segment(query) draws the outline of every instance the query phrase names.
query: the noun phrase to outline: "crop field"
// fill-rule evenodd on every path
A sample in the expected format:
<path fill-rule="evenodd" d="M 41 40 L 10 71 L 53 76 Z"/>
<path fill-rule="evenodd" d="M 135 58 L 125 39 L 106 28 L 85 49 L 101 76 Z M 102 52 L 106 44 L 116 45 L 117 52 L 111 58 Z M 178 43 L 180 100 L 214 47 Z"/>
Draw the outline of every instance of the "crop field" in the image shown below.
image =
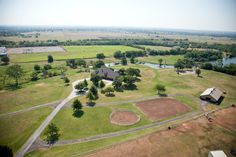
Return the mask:
<path fill-rule="evenodd" d="M 20 54 L 9 54 L 11 62 L 29 62 L 42 61 L 46 61 L 48 55 L 52 55 L 54 58 L 54 60 L 64 60 L 68 59 L 87 58 L 95 58 L 97 53 L 105 53 L 103 54 L 107 57 L 112 57 L 114 52 L 119 50 L 123 52 L 126 51 L 135 51 L 140 49 L 133 48 L 128 46 L 66 46 L 64 47 L 67 52 L 50 52 L 40 53 Z"/>

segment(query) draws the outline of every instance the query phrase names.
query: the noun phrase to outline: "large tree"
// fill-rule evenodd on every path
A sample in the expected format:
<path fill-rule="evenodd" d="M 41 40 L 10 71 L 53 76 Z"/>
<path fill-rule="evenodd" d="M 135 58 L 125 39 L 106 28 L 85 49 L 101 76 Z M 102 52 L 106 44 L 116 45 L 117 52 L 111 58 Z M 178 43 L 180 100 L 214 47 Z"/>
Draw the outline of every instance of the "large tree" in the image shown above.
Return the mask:
<path fill-rule="evenodd" d="M 59 132 L 59 128 L 53 123 L 49 124 L 44 134 L 46 136 L 45 140 L 46 140 L 48 144 L 52 144 L 56 142 L 59 138 L 60 136 Z"/>
<path fill-rule="evenodd" d="M 163 59 L 161 57 L 159 60 L 158 58 L 159 66 L 160 68 L 162 65 Z"/>
<path fill-rule="evenodd" d="M 75 112 L 76 112 L 82 109 L 82 107 L 83 107 L 81 102 L 77 99 L 73 101 L 72 107 Z"/>
<path fill-rule="evenodd" d="M 123 65 L 127 65 L 127 61 L 126 57 L 123 57 L 121 61 L 122 66 Z"/>
<path fill-rule="evenodd" d="M 101 80 L 99 83 L 99 88 L 104 88 L 105 87 L 105 83 Z"/>
<path fill-rule="evenodd" d="M 8 56 L 3 56 L 1 59 L 2 63 L 3 61 L 5 65 L 9 64 L 9 62 L 10 60 Z"/>
<path fill-rule="evenodd" d="M 11 148 L 7 146 L 3 145 L 0 145 L 0 156 L 5 157 L 13 157 L 13 152 Z"/>
<path fill-rule="evenodd" d="M 165 92 L 166 91 L 165 86 L 161 84 L 157 84 L 156 87 L 156 88 L 158 92 L 159 95 L 161 92 Z"/>
<path fill-rule="evenodd" d="M 41 68 L 40 65 L 36 64 L 34 66 L 34 70 L 38 72 L 39 72 Z"/>
<path fill-rule="evenodd" d="M 93 82 L 93 86 L 94 84 L 97 88 L 99 85 L 99 81 L 103 79 L 98 75 L 94 73 L 92 73 L 91 76 L 90 80 Z"/>
<path fill-rule="evenodd" d="M 97 60 L 99 61 L 94 62 L 94 68 L 100 68 L 106 64 L 101 60 Z"/>
<path fill-rule="evenodd" d="M 122 90 L 122 86 L 123 80 L 121 77 L 117 77 L 113 82 L 112 84 L 114 88 L 114 89 L 118 91 L 118 90 Z"/>
<path fill-rule="evenodd" d="M 99 59 L 104 59 L 105 57 L 104 53 L 98 53 L 97 55 L 96 53 L 96 58 Z"/>
<path fill-rule="evenodd" d="M 54 60 L 52 55 L 48 55 L 48 63 L 53 63 Z"/>
<path fill-rule="evenodd" d="M 197 75 L 199 77 L 201 73 L 201 71 L 198 67 L 195 71 L 195 72 Z"/>
<path fill-rule="evenodd" d="M 106 96 L 114 96 L 114 88 L 112 87 L 108 87 L 104 89 L 104 92 Z"/>
<path fill-rule="evenodd" d="M 18 85 L 19 79 L 22 77 L 24 72 L 23 71 L 23 70 L 20 65 L 14 64 L 16 65 L 12 65 L 7 68 L 6 73 L 9 77 L 11 77 L 15 79 L 15 83 L 17 87 Z"/>
<path fill-rule="evenodd" d="M 119 59 L 123 57 L 123 55 L 121 51 L 116 51 L 114 54 L 114 58 Z"/>

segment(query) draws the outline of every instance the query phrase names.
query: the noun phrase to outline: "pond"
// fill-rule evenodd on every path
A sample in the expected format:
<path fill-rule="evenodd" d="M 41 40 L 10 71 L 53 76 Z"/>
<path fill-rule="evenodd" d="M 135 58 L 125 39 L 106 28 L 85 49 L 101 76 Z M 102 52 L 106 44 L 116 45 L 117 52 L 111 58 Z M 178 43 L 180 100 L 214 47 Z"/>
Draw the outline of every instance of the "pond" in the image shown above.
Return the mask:
<path fill-rule="evenodd" d="M 231 57 L 233 58 L 223 58 L 222 61 L 223 66 L 231 64 L 231 63 L 236 64 L 236 57 Z M 217 61 L 212 61 L 211 63 L 213 64 L 217 64 L 219 62 Z"/>
<path fill-rule="evenodd" d="M 160 68 L 159 64 L 147 63 L 138 63 L 146 66 L 147 66 L 151 68 L 158 69 L 170 68 L 174 68 L 174 66 L 170 65 L 162 65 Z M 116 63 L 112 62 L 113 63 L 106 63 L 105 65 L 106 67 L 110 67 L 118 65 L 120 65 L 120 63 Z"/>

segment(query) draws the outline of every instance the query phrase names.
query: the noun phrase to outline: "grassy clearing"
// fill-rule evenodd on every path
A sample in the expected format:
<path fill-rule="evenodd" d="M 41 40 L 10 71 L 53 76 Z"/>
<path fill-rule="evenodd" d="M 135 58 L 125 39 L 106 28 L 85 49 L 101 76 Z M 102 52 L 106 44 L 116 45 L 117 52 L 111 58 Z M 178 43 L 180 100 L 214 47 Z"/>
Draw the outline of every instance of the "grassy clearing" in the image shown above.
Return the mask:
<path fill-rule="evenodd" d="M 183 55 L 168 55 L 164 56 L 156 56 L 140 57 L 138 59 L 139 61 L 146 62 L 150 63 L 159 64 L 158 60 L 161 58 L 163 59 L 163 64 L 172 65 L 174 65 L 178 59 L 182 59 L 183 57 Z"/>
<path fill-rule="evenodd" d="M 70 86 L 65 86 L 65 84 L 63 80 L 59 76 L 43 79 L 43 78 L 37 81 L 29 81 L 29 78 L 28 78 L 32 71 L 33 67 L 35 63 L 23 63 L 19 65 L 21 65 L 25 72 L 25 77 L 21 79 L 20 84 L 21 82 L 20 88 L 15 90 L 9 89 L 4 89 L 0 91 L 0 95 L 1 99 L 0 104 L 0 113 L 4 113 L 18 110 L 26 108 L 33 106 L 39 105 L 50 102 L 60 100 L 68 96 L 70 92 L 72 87 Z M 67 76 L 70 80 L 72 82 L 79 79 L 85 78 L 89 76 L 89 73 L 77 73 L 78 70 L 74 69 L 71 69 L 66 72 Z M 56 62 L 51 65 L 54 67 L 66 64 L 63 62 Z M 12 83 L 14 82 L 10 79 L 5 83 Z M 42 66 L 45 63 L 41 62 L 40 63 L 36 63 Z M 0 69 L 2 70 L 7 67 L 1 67 Z"/>
<path fill-rule="evenodd" d="M 29 137 L 34 131 L 42 122 L 51 111 L 53 109 L 49 108 L 44 108 L 42 109 L 36 110 L 18 114 L 16 115 L 4 117 L 0 118 L 0 144 L 3 145 L 8 145 L 15 152 L 24 144 Z"/>
<path fill-rule="evenodd" d="M 87 137 L 116 131 L 130 129 L 128 128 L 136 127 L 150 123 L 150 121 L 146 119 L 142 113 L 136 109 L 136 107 L 131 104 L 124 104 L 120 105 L 116 105 L 92 108 L 88 107 L 83 108 L 84 114 L 80 117 L 75 117 L 71 114 L 73 114 L 73 110 L 70 108 L 65 108 L 59 112 L 59 113 L 55 118 L 53 121 L 60 129 L 61 133 L 61 135 L 60 139 L 74 139 Z M 115 110 L 119 110 L 120 109 L 128 109 L 136 113 L 141 116 L 141 120 L 136 124 L 131 126 L 120 126 L 113 124 L 110 123 L 110 119 L 109 118 L 111 113 Z M 64 122 L 70 122 L 68 123 L 64 124 L 66 123 Z"/>
<path fill-rule="evenodd" d="M 104 53 L 105 56 L 109 57 L 113 56 L 113 54 L 114 52 L 119 50 L 123 52 L 126 51 L 133 51 L 140 50 L 135 48 L 127 46 L 65 46 L 64 48 L 68 51 L 66 52 L 60 52 L 42 53 L 22 54 L 10 54 L 10 58 L 11 62 L 26 62 L 43 61 L 47 60 L 47 56 L 51 54 L 54 58 L 54 60 L 63 60 L 70 59 L 75 58 L 73 59 L 80 58 L 95 58 L 97 53 Z"/>

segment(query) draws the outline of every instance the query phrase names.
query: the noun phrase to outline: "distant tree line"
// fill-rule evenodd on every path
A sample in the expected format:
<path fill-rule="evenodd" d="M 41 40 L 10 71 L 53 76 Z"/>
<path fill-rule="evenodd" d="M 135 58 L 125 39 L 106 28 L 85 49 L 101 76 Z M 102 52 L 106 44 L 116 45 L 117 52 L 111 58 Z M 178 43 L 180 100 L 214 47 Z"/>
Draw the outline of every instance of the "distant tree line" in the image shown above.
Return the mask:
<path fill-rule="evenodd" d="M 218 60 L 223 58 L 222 52 L 218 51 L 212 51 L 208 50 L 210 51 L 204 51 L 200 52 L 196 51 L 188 52 L 184 55 L 184 57 L 192 60 L 197 62 L 201 62 L 212 61 Z"/>

